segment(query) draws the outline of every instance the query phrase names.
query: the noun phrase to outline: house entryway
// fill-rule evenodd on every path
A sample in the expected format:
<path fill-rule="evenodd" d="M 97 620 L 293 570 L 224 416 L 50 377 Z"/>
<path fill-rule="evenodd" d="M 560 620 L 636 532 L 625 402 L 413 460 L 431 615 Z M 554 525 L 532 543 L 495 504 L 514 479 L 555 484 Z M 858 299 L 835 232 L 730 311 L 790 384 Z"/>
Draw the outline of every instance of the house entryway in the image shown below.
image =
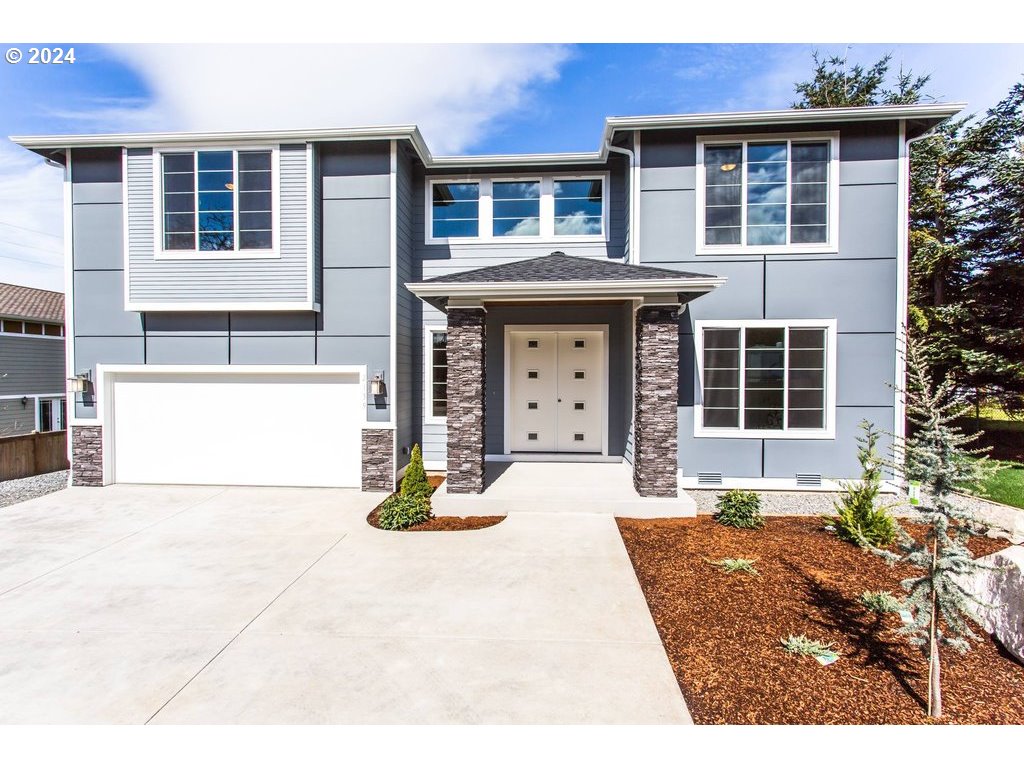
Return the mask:
<path fill-rule="evenodd" d="M 608 386 L 608 326 L 507 326 L 505 350 L 508 356 L 505 425 L 506 453 L 548 453 L 607 454 Z"/>

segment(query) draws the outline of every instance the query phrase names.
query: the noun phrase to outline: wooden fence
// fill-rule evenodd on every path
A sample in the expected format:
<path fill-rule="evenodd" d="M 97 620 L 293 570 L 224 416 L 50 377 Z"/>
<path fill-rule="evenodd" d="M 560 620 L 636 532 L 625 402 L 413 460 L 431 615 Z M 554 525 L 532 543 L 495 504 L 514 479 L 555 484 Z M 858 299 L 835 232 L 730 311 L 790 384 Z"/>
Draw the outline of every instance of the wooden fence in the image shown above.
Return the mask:
<path fill-rule="evenodd" d="M 33 476 L 65 469 L 69 466 L 67 456 L 67 431 L 55 431 L 4 437 L 0 437 L 0 481 Z"/>

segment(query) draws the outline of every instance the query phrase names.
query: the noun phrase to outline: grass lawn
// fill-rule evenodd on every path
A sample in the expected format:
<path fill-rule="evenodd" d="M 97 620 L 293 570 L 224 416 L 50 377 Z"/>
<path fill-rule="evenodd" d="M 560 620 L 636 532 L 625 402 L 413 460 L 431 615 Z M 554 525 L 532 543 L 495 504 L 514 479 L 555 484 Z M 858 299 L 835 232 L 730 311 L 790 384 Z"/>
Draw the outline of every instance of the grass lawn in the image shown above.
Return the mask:
<path fill-rule="evenodd" d="M 909 724 L 926 722 L 927 658 L 897 632 L 901 620 L 894 614 L 875 615 L 859 602 L 863 591 L 886 590 L 901 597 L 900 580 L 914 573 L 905 566 L 891 568 L 880 559 L 826 533 L 817 518 L 771 517 L 763 530 L 738 530 L 718 524 L 708 515 L 693 519 L 651 520 L 618 519 L 619 528 L 674 671 L 695 722 L 711 724 Z M 1024 667 L 984 635 L 965 656 L 946 648 L 941 660 L 946 723 L 1024 723 Z M 779 640 L 793 634 L 831 644 L 841 658 L 824 667 L 816 659 L 786 653 Z M 751 558 L 759 575 L 726 572 L 712 563 L 727 558 Z M 983 538 L 970 542 L 976 557 L 1003 548 L 1007 543 Z"/>
<path fill-rule="evenodd" d="M 984 483 L 970 490 L 973 494 L 989 500 L 1024 509 L 1024 464 L 1010 464 L 1002 467 L 990 478 Z"/>

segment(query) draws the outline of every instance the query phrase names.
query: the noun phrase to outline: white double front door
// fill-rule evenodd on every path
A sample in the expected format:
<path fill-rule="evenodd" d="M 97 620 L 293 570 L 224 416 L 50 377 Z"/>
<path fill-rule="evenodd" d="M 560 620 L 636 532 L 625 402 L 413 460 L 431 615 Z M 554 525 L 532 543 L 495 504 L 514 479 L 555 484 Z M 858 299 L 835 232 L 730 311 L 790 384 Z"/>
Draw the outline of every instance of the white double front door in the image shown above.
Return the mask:
<path fill-rule="evenodd" d="M 511 452 L 601 453 L 604 449 L 607 378 L 605 344 L 606 332 L 602 330 L 515 330 L 508 333 L 510 360 L 508 371 L 509 406 L 506 427 Z"/>

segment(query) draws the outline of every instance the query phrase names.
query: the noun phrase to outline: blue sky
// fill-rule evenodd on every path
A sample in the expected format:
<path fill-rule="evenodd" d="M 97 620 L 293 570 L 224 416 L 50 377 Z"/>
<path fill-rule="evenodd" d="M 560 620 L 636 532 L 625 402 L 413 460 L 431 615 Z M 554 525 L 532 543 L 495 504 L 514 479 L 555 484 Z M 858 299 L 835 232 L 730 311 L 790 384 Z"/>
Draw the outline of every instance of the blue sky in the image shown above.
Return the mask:
<path fill-rule="evenodd" d="M 942 101 L 968 101 L 970 111 L 982 111 L 997 102 L 1024 74 L 1024 45 L 873 44 L 854 45 L 772 44 L 453 45 L 443 46 L 325 45 L 278 46 L 188 45 L 76 45 L 74 65 L 0 64 L 0 135 L 148 130 L 197 130 L 318 127 L 413 122 L 419 124 L 435 154 L 596 150 L 604 117 L 613 115 L 785 108 L 793 101 L 793 82 L 809 76 L 812 50 L 847 54 L 850 60 L 867 64 L 892 51 L 894 65 L 933 75 L 928 94 Z M 61 290 L 61 176 L 31 155 L 3 140 L 0 144 L 0 280 Z"/>

